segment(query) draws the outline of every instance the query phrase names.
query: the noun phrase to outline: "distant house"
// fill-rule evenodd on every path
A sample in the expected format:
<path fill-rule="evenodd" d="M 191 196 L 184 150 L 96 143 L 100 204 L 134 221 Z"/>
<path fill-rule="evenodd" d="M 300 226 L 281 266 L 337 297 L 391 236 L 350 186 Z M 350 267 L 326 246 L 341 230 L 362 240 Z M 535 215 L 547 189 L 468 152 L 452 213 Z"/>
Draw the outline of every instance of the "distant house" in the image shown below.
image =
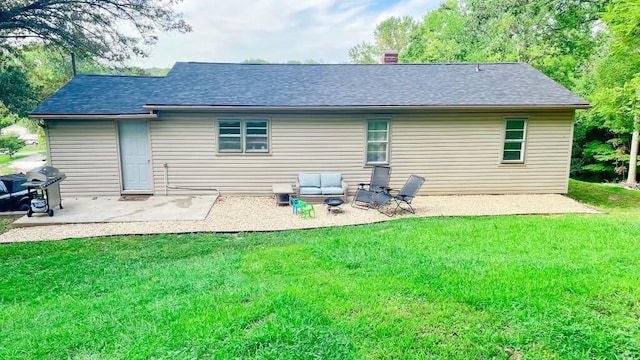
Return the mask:
<path fill-rule="evenodd" d="M 426 177 L 423 194 L 567 193 L 575 109 L 588 108 L 590 104 L 527 64 L 428 64 L 316 65 L 177 63 L 165 77 L 78 75 L 34 110 L 31 116 L 44 119 L 50 163 L 69 176 L 61 186 L 66 195 L 119 195 L 125 193 L 178 194 L 203 192 L 205 187 L 215 187 L 225 194 L 269 194 L 273 183 L 293 183 L 298 172 L 341 172 L 354 191 L 356 183 L 368 181 L 373 164 L 389 164 L 392 168 L 391 186 L 399 187 L 411 173 Z"/>
<path fill-rule="evenodd" d="M 25 127 L 15 124 L 4 128 L 0 129 L 0 134 L 5 135 L 10 134 L 14 134 L 27 143 L 27 145 L 37 144 L 38 139 L 37 135 L 32 133 Z"/>

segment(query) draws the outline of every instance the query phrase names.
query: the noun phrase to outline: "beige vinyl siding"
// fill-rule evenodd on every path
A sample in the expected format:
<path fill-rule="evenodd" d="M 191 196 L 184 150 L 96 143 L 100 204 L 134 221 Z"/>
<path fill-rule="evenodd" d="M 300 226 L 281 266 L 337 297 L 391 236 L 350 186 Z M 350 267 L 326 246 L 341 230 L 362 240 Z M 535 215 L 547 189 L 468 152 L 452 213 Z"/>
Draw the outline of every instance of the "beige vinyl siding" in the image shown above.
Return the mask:
<path fill-rule="evenodd" d="M 573 112 L 551 113 L 532 113 L 522 116 L 528 119 L 524 163 L 502 163 L 502 156 L 504 133 L 504 119 L 514 115 L 494 113 L 461 115 L 457 114 L 431 116 L 427 119 L 411 117 L 396 117 L 393 126 L 393 141 L 392 160 L 393 168 L 392 187 L 402 186 L 400 180 L 422 168 L 427 180 L 423 190 L 430 194 L 494 194 L 517 193 L 567 193 L 573 122 Z"/>
<path fill-rule="evenodd" d="M 156 193 L 164 192 L 164 169 L 163 164 L 167 162 L 169 182 L 172 186 L 191 187 L 211 186 L 217 188 L 224 194 L 270 194 L 272 183 L 294 183 L 298 172 L 309 172 L 332 171 L 343 173 L 346 179 L 361 182 L 363 177 L 369 176 L 370 170 L 363 167 L 364 155 L 364 118 L 357 120 L 338 117 L 316 117 L 312 119 L 298 116 L 286 116 L 270 117 L 270 153 L 233 154 L 216 152 L 215 116 L 211 115 L 180 115 L 176 116 L 161 116 L 159 120 L 150 122 L 152 143 L 153 171 Z M 191 190 L 169 190 L 169 194 L 199 192 Z"/>
<path fill-rule="evenodd" d="M 573 120 L 573 111 L 556 112 L 534 112 L 513 114 L 493 113 L 438 113 L 403 115 L 384 115 L 390 122 L 391 139 L 389 153 L 392 170 L 392 187 L 399 188 L 411 173 L 426 177 L 427 181 L 422 190 L 422 194 L 450 194 L 549 193 L 566 193 L 567 187 Z M 216 113 L 161 113 L 158 120 L 150 121 L 154 187 L 156 194 L 164 194 L 164 163 L 168 165 L 168 177 L 171 185 L 185 187 L 216 187 L 223 195 L 238 194 L 269 194 L 273 183 L 285 182 L 293 184 L 298 172 L 342 172 L 353 192 L 358 182 L 368 182 L 372 168 L 365 166 L 366 119 L 380 117 L 380 115 L 270 115 L 270 154 L 220 154 L 216 152 Z M 524 164 L 503 164 L 501 160 L 504 135 L 504 116 L 526 117 L 528 121 Z M 170 190 L 169 194 L 206 192 L 201 190 Z"/>
<path fill-rule="evenodd" d="M 115 122 L 111 120 L 46 120 L 46 128 L 49 144 L 51 165 L 66 173 L 67 177 L 61 184 L 61 191 L 64 196 L 116 196 L 120 194 L 119 166 Z"/>

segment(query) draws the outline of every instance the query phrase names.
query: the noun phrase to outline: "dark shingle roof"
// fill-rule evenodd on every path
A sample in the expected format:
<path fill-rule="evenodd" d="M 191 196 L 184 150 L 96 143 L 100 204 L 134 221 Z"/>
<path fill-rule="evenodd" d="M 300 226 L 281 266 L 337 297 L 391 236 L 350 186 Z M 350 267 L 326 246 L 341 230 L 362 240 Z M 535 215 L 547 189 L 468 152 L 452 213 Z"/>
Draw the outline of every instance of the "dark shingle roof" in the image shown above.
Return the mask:
<path fill-rule="evenodd" d="M 33 115 L 57 114 L 88 115 L 148 114 L 143 105 L 273 107 L 425 106 L 512 106 L 516 107 L 539 106 L 562 106 L 577 107 L 586 106 L 587 102 L 527 64 L 481 64 L 478 72 L 476 64 L 443 64 L 333 65 L 184 63 L 178 62 L 166 77 L 78 75 L 34 110 Z"/>
<path fill-rule="evenodd" d="M 160 105 L 262 106 L 302 107 L 331 106 L 502 106 L 588 105 L 587 102 L 527 64 L 514 63 L 502 64 L 481 64 L 478 72 L 476 64 L 449 64 L 339 65 L 241 64 L 187 63 L 179 62 L 174 66 L 160 86 L 147 100 L 147 104 Z"/>
<path fill-rule="evenodd" d="M 149 113 L 149 111 L 142 108 L 150 94 L 155 90 L 162 80 L 163 77 L 104 75 L 77 75 L 58 91 L 48 98 L 33 111 L 31 115 L 58 114 L 85 115 L 104 115 L 137 114 Z"/>

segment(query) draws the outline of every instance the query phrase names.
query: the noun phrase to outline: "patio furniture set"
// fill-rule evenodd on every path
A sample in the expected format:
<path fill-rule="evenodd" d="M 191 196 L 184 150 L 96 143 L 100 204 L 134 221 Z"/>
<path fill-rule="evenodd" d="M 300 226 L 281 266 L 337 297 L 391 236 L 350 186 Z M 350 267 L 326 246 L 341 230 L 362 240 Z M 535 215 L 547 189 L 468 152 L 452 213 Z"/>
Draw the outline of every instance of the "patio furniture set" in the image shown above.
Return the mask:
<path fill-rule="evenodd" d="M 315 207 L 311 202 L 321 200 L 326 205 L 328 213 L 338 213 L 343 211 L 342 206 L 347 200 L 347 184 L 340 173 L 301 173 L 297 176 L 295 193 L 290 184 L 274 184 L 272 188 L 274 194 L 276 206 L 281 205 L 292 205 L 294 215 L 300 215 L 303 219 L 315 217 Z M 393 216 L 400 209 L 415 214 L 415 210 L 411 204 L 419 190 L 425 182 L 425 178 L 415 175 L 410 175 L 400 191 L 394 191 L 389 185 L 391 170 L 390 166 L 374 166 L 370 183 L 359 183 L 351 204 L 353 208 L 368 209 L 375 209 L 388 216 Z"/>

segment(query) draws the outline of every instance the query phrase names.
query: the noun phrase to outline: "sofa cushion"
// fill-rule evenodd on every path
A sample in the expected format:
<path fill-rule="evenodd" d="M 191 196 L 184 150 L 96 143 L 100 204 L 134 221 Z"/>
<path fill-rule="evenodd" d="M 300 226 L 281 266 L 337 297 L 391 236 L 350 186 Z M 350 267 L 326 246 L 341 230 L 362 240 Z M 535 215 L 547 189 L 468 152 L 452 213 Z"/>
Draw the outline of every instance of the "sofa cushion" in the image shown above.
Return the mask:
<path fill-rule="evenodd" d="M 339 173 L 322 173 L 320 174 L 321 180 L 321 187 L 340 187 L 342 186 L 341 181 L 342 183 L 342 175 Z"/>
<path fill-rule="evenodd" d="M 342 187 L 322 187 L 321 190 L 323 195 L 344 195 L 344 192 Z"/>
<path fill-rule="evenodd" d="M 302 187 L 315 187 L 319 188 L 321 186 L 320 175 L 319 173 L 300 173 L 298 176 L 299 186 Z"/>
<path fill-rule="evenodd" d="M 323 193 L 322 192 L 320 187 L 303 187 L 301 186 L 299 190 L 299 194 L 302 195 L 320 195 Z"/>

